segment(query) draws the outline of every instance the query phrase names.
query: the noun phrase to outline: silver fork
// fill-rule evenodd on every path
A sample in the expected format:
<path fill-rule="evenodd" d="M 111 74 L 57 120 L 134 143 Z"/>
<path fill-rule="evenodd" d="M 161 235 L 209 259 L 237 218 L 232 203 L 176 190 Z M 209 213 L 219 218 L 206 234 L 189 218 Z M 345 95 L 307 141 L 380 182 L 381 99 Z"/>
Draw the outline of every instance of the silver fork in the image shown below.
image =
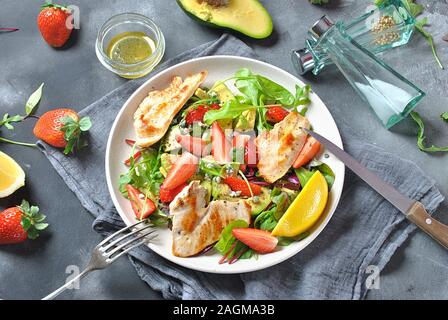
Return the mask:
<path fill-rule="evenodd" d="M 45 297 L 41 300 L 49 300 L 53 299 L 67 289 L 74 283 L 82 278 L 92 271 L 103 269 L 110 265 L 123 255 L 135 248 L 154 239 L 156 236 L 147 237 L 156 231 L 151 224 L 145 225 L 142 224 L 148 220 L 143 220 L 124 228 L 118 231 L 106 238 L 95 247 L 92 252 L 90 261 L 86 268 L 79 275 L 67 282 L 61 287 Z"/>

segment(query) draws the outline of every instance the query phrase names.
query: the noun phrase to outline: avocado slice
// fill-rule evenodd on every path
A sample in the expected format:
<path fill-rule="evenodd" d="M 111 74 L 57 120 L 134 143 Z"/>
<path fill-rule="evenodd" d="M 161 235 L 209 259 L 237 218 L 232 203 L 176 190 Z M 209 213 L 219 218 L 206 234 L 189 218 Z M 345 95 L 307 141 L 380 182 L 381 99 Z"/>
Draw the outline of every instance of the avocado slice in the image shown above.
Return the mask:
<path fill-rule="evenodd" d="M 268 37 L 272 34 L 273 26 L 272 19 L 268 12 L 258 0 L 234 0 L 222 1 L 224 5 L 210 5 L 208 0 L 177 0 L 178 5 L 192 18 L 205 25 L 216 28 L 223 29 L 229 29 L 250 37 L 257 39 L 263 39 Z"/>
<path fill-rule="evenodd" d="M 235 99 L 234 95 L 233 94 L 229 88 L 223 83 L 221 83 L 217 82 L 212 88 L 211 91 L 215 92 L 217 95 L 218 99 L 222 102 L 224 102 Z"/>
<path fill-rule="evenodd" d="M 159 170 L 165 178 L 166 177 L 173 164 L 179 159 L 179 156 L 174 154 L 164 153 L 163 153 L 160 158 L 161 164 L 161 168 L 160 166 Z"/>
<path fill-rule="evenodd" d="M 195 92 L 195 96 L 196 96 L 201 99 L 204 100 L 209 98 L 209 96 L 206 91 L 200 88 L 198 88 Z"/>
<path fill-rule="evenodd" d="M 242 112 L 242 114 L 238 118 L 236 122 L 235 129 L 236 130 L 244 132 L 245 131 L 249 131 L 253 130 L 255 126 L 256 114 L 256 110 L 247 110 Z"/>
<path fill-rule="evenodd" d="M 181 148 L 181 145 L 177 142 L 176 137 L 176 135 L 181 134 L 180 129 L 178 125 L 175 125 L 170 128 L 168 132 L 165 136 L 163 144 L 164 150 L 166 152 L 170 152 Z"/>
<path fill-rule="evenodd" d="M 234 95 L 232 93 L 224 83 L 219 83 L 219 82 L 213 86 L 211 90 L 212 91 L 216 93 L 218 98 L 221 102 L 224 102 L 235 99 Z M 225 133 L 227 129 L 232 129 L 233 127 L 233 119 L 219 119 L 221 120 L 217 120 L 221 128 Z"/>
<path fill-rule="evenodd" d="M 271 202 L 271 198 L 270 194 L 271 192 L 272 191 L 267 188 L 262 187 L 261 189 L 262 191 L 260 195 L 258 197 L 258 201 L 254 203 L 253 198 L 250 198 L 245 201 L 251 206 L 251 212 L 252 216 L 258 215 L 259 214 L 266 209 Z"/>

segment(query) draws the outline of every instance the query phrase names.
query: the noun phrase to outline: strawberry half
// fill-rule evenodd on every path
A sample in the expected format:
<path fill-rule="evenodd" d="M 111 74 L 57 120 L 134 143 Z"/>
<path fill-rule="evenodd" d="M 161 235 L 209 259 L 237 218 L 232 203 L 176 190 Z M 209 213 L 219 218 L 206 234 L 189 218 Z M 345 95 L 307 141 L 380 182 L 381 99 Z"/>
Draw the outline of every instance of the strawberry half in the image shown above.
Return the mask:
<path fill-rule="evenodd" d="M 165 180 L 162 185 L 166 190 L 172 190 L 182 185 L 187 182 L 187 180 L 191 178 L 195 173 L 197 171 L 199 160 L 197 157 L 188 152 L 184 152 L 181 156 L 172 166 L 169 171 Z"/>
<path fill-rule="evenodd" d="M 128 193 L 128 197 L 130 201 L 132 208 L 137 219 L 142 220 L 146 218 L 153 213 L 157 209 L 153 201 L 147 197 L 137 189 L 131 185 L 126 185 L 126 189 Z"/>
<path fill-rule="evenodd" d="M 176 141 L 181 145 L 183 149 L 199 157 L 201 157 L 207 155 L 209 151 L 208 147 L 208 143 L 206 141 L 199 137 L 194 137 L 190 135 L 183 135 L 177 134 L 176 137 Z"/>
<path fill-rule="evenodd" d="M 84 117 L 80 119 L 77 113 L 71 109 L 56 109 L 47 112 L 42 115 L 37 122 L 33 130 L 34 135 L 52 146 L 59 148 L 64 148 L 64 154 L 67 154 L 73 151 L 75 147 L 79 149 L 87 144 L 81 139 L 81 133 L 88 131 L 91 127 L 91 122 L 89 117 Z"/>
<path fill-rule="evenodd" d="M 230 155 L 231 143 L 227 139 L 223 131 L 216 120 L 212 125 L 211 133 L 212 145 L 212 154 L 215 160 L 220 163 L 230 162 Z"/>
<path fill-rule="evenodd" d="M 234 228 L 232 231 L 233 236 L 240 241 L 255 251 L 259 253 L 270 253 L 274 251 L 278 243 L 278 239 L 270 234 L 270 232 L 263 230 L 251 228 Z"/>
<path fill-rule="evenodd" d="M 71 35 L 72 29 L 67 27 L 67 21 L 72 18 L 70 13 L 67 7 L 55 4 L 49 3 L 45 3 L 41 8 L 41 10 L 37 18 L 37 22 L 38 28 L 41 34 L 44 39 L 50 46 L 55 47 L 62 47 L 67 41 Z"/>
<path fill-rule="evenodd" d="M 277 123 L 282 121 L 289 113 L 288 111 L 283 108 L 279 106 L 272 106 L 274 107 L 269 107 L 267 111 L 266 112 L 266 120 L 272 123 Z"/>
<path fill-rule="evenodd" d="M 45 215 L 39 213 L 39 208 L 36 206 L 30 206 L 26 200 L 23 200 L 20 206 L 9 208 L 0 213 L 0 244 L 13 244 L 22 242 L 28 239 L 37 239 L 39 231 L 46 229 L 49 225 L 43 222 L 45 219 Z"/>
<path fill-rule="evenodd" d="M 188 185 L 185 183 L 171 190 L 169 190 L 163 187 L 163 185 L 161 186 L 159 195 L 161 203 L 162 202 L 167 203 L 172 202 L 177 195 L 178 194 Z"/>
<path fill-rule="evenodd" d="M 262 190 L 260 186 L 249 182 L 249 183 L 242 179 L 234 177 L 225 177 L 224 181 L 232 190 L 233 191 L 240 191 L 242 196 L 243 196 L 251 197 L 253 193 L 254 197 L 255 196 L 260 194 Z M 252 190 L 252 194 L 251 194 L 251 190 Z M 249 188 L 250 185 L 250 190 Z"/>

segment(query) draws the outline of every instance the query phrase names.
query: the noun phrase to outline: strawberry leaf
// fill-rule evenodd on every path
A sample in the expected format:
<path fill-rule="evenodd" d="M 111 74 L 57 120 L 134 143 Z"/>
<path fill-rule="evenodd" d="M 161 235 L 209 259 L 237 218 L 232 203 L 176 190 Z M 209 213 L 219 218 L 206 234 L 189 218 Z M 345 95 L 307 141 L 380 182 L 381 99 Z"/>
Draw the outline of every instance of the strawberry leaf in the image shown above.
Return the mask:
<path fill-rule="evenodd" d="M 23 199 L 19 208 L 22 212 L 21 225 L 23 229 L 27 232 L 29 239 L 36 239 L 39 235 L 39 231 L 46 229 L 49 225 L 43 222 L 47 216 L 39 213 L 39 208 L 36 206 L 30 206 L 29 202 Z"/>
<path fill-rule="evenodd" d="M 68 154 L 74 151 L 75 147 L 78 150 L 86 146 L 87 146 L 87 142 L 81 137 L 82 133 L 88 131 L 92 125 L 91 121 L 89 117 L 84 117 L 78 121 L 69 116 L 65 116 L 60 121 L 63 125 L 60 130 L 64 132 L 64 139 L 68 142 L 64 150 L 64 154 Z"/>
<path fill-rule="evenodd" d="M 85 132 L 89 130 L 90 129 L 92 125 L 91 121 L 89 117 L 83 117 L 79 122 L 79 126 L 81 131 Z"/>

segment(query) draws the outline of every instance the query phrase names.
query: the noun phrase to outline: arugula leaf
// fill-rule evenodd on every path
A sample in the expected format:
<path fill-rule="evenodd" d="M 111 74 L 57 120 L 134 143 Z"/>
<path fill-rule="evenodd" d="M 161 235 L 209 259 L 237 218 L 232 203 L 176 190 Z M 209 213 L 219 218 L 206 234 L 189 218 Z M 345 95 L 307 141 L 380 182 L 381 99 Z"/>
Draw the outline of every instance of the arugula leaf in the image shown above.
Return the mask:
<path fill-rule="evenodd" d="M 241 104 L 238 100 L 232 99 L 224 103 L 224 106 L 217 110 L 210 110 L 205 113 L 204 117 L 204 121 L 207 125 L 211 125 L 214 121 L 222 119 L 235 119 L 239 117 L 244 111 L 249 110 L 257 109 L 258 108 L 254 105 Z"/>
<path fill-rule="evenodd" d="M 425 142 L 426 138 L 424 131 L 425 130 L 425 126 L 418 112 L 413 111 L 410 114 L 413 120 L 417 123 L 418 127 L 417 144 L 420 150 L 426 152 L 448 152 L 448 146 L 444 147 L 437 147 L 433 145 L 429 146 L 425 146 Z"/>
<path fill-rule="evenodd" d="M 225 227 L 221 233 L 219 240 L 215 245 L 214 248 L 222 254 L 226 254 L 230 249 L 233 244 L 236 240 L 237 239 L 233 236 L 232 231 L 234 228 L 247 228 L 248 226 L 247 222 L 243 220 L 235 220 L 230 223 Z"/>
<path fill-rule="evenodd" d="M 27 116 L 31 114 L 32 114 L 39 102 L 42 96 L 43 89 L 44 83 L 42 83 L 37 90 L 33 93 L 31 95 L 26 103 L 25 108 L 25 112 Z"/>
<path fill-rule="evenodd" d="M 333 171 L 327 164 L 319 162 L 317 165 L 311 165 L 309 169 L 302 167 L 295 169 L 294 170 L 299 180 L 302 187 L 303 188 L 312 176 L 316 171 L 320 171 L 323 175 L 326 180 L 328 187 L 329 191 L 330 190 L 333 184 L 335 179 L 335 175 Z"/>
<path fill-rule="evenodd" d="M 257 109 L 256 120 L 256 127 L 259 134 L 263 131 L 268 130 L 272 130 L 273 126 L 267 122 L 266 115 L 266 111 L 268 110 L 264 107 L 264 103 L 263 100 L 264 96 L 262 94 L 259 99 L 259 104 L 261 108 Z"/>
<path fill-rule="evenodd" d="M 448 122 L 448 112 L 445 112 L 441 114 L 441 118 L 443 121 Z"/>
<path fill-rule="evenodd" d="M 413 17 L 415 17 L 419 15 L 423 12 L 424 8 L 424 6 L 420 4 L 418 4 L 414 2 L 416 0 L 401 0 L 401 1 L 403 5 Z"/>
<path fill-rule="evenodd" d="M 151 148 L 143 150 L 139 159 L 137 162 L 131 157 L 130 166 L 128 172 L 120 176 L 119 185 L 119 191 L 127 198 L 126 184 L 130 184 L 139 190 L 152 200 L 157 201 L 156 197 L 159 193 L 160 187 L 164 179 L 164 178 L 160 171 L 161 163 L 161 147 L 157 150 Z"/>
<path fill-rule="evenodd" d="M 423 28 L 424 26 L 428 24 L 428 18 L 426 17 L 416 21 L 415 27 L 423 36 L 426 39 L 430 46 L 434 57 L 437 63 L 441 69 L 444 69 L 444 66 L 443 66 L 437 53 L 432 35 Z"/>

